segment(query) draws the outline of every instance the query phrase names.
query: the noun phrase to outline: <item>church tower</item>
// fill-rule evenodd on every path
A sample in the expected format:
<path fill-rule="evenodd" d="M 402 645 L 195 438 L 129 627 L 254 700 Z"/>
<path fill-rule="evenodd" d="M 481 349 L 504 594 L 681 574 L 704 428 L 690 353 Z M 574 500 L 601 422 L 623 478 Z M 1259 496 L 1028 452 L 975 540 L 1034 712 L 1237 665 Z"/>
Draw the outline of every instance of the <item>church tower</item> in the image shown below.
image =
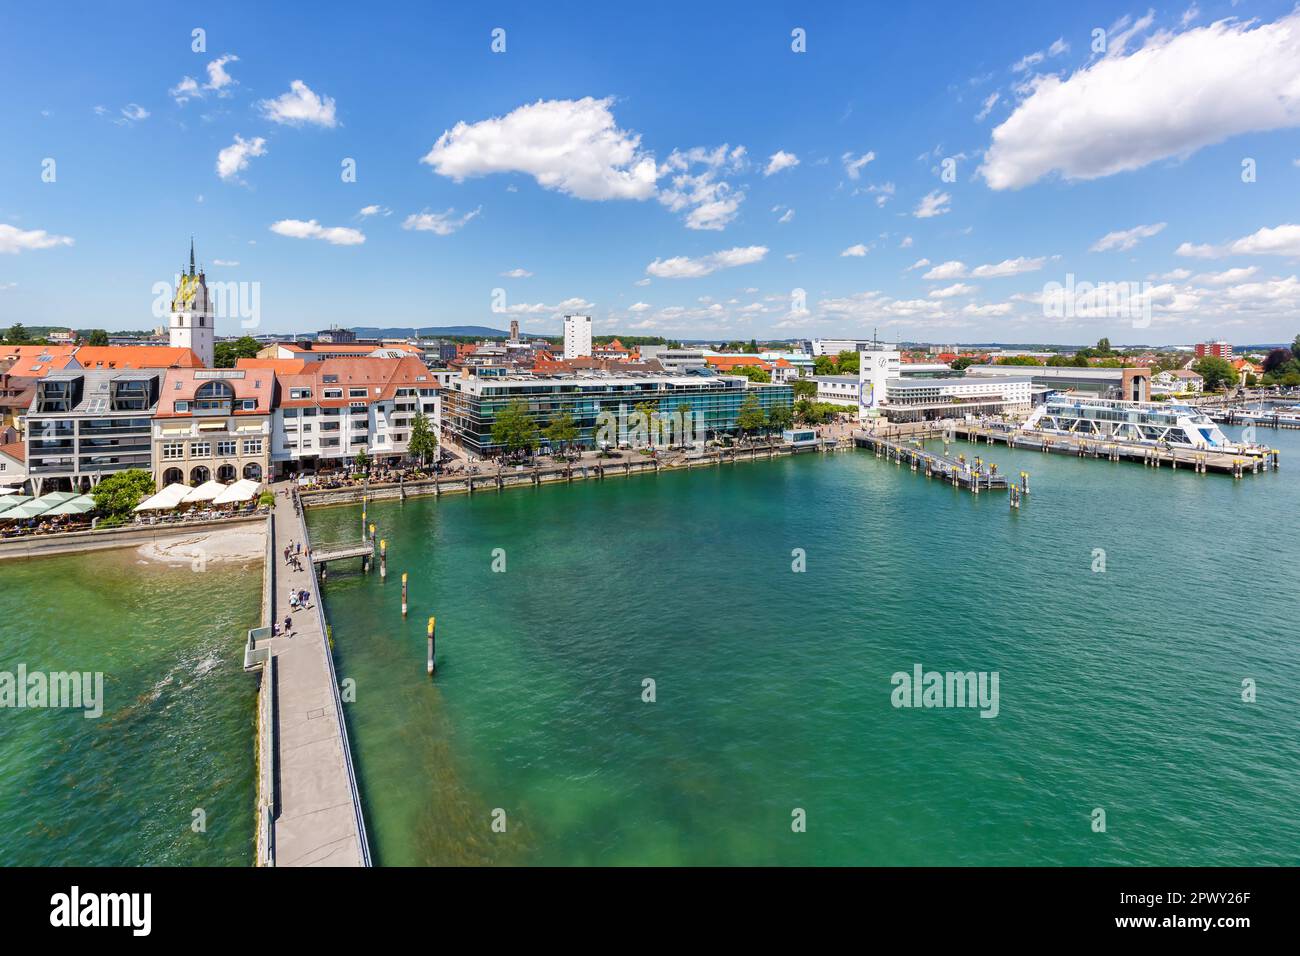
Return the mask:
<path fill-rule="evenodd" d="M 206 284 L 204 271 L 196 271 L 194 246 L 192 238 L 188 273 L 181 273 L 169 317 L 169 344 L 174 347 L 193 349 L 205 368 L 213 368 L 215 359 L 215 316 Z"/>

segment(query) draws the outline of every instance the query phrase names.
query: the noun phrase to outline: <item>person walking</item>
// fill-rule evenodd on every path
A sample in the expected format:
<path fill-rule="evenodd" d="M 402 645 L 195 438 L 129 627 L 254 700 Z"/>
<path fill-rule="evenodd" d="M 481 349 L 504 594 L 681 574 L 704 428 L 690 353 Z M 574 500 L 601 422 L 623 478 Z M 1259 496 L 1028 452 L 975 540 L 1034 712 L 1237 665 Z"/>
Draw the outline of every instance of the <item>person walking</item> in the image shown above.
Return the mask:
<path fill-rule="evenodd" d="M 292 626 L 292 620 L 290 615 L 286 614 L 282 630 L 283 636 L 291 636 Z"/>

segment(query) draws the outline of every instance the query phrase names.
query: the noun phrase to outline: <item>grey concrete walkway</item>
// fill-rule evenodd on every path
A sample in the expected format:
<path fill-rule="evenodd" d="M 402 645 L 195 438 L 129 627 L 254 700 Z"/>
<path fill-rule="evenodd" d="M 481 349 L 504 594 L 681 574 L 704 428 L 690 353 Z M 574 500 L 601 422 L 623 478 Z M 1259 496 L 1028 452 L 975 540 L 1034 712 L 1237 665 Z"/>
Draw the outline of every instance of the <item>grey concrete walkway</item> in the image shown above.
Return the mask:
<path fill-rule="evenodd" d="M 276 866 L 369 866 L 369 855 L 329 647 L 324 632 L 316 575 L 306 557 L 307 547 L 303 525 L 282 485 L 276 487 L 275 528 L 276 579 L 273 620 L 282 627 L 287 614 L 292 628 L 271 641 L 271 651 L 276 659 L 276 740 L 279 798 L 274 827 Z M 298 569 L 284 560 L 284 548 L 291 542 L 304 545 Z M 307 590 L 309 608 L 295 610 L 290 607 L 290 592 Z"/>

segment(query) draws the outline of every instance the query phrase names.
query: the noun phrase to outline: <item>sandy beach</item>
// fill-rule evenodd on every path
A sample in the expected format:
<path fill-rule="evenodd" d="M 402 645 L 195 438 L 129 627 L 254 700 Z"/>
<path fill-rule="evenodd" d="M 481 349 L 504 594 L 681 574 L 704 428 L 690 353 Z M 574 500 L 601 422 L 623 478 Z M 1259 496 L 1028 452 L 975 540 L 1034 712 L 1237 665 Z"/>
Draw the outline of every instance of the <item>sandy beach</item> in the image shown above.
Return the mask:
<path fill-rule="evenodd" d="M 265 553 L 266 537 L 262 525 L 242 524 L 233 528 L 190 532 L 152 541 L 138 547 L 135 551 L 140 558 L 172 564 L 193 564 L 197 562 L 242 562 L 262 559 Z"/>

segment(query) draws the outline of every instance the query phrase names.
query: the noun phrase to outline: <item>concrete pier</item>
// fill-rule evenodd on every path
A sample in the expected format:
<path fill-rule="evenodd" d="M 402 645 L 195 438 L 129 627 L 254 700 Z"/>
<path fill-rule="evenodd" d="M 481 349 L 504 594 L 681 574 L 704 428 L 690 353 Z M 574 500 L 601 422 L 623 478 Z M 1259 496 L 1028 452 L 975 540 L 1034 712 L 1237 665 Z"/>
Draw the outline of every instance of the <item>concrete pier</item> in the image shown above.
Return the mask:
<path fill-rule="evenodd" d="M 263 680 L 273 680 L 272 749 L 274 753 L 275 810 L 271 824 L 275 866 L 369 866 L 371 861 L 336 675 L 304 521 L 282 488 L 277 489 L 272 554 L 275 565 L 271 621 L 282 626 L 288 615 L 292 628 L 269 640 L 273 665 L 265 670 Z M 285 562 L 283 551 L 290 542 L 303 544 L 298 570 Z M 309 607 L 292 610 L 289 601 L 291 591 L 307 590 Z"/>

